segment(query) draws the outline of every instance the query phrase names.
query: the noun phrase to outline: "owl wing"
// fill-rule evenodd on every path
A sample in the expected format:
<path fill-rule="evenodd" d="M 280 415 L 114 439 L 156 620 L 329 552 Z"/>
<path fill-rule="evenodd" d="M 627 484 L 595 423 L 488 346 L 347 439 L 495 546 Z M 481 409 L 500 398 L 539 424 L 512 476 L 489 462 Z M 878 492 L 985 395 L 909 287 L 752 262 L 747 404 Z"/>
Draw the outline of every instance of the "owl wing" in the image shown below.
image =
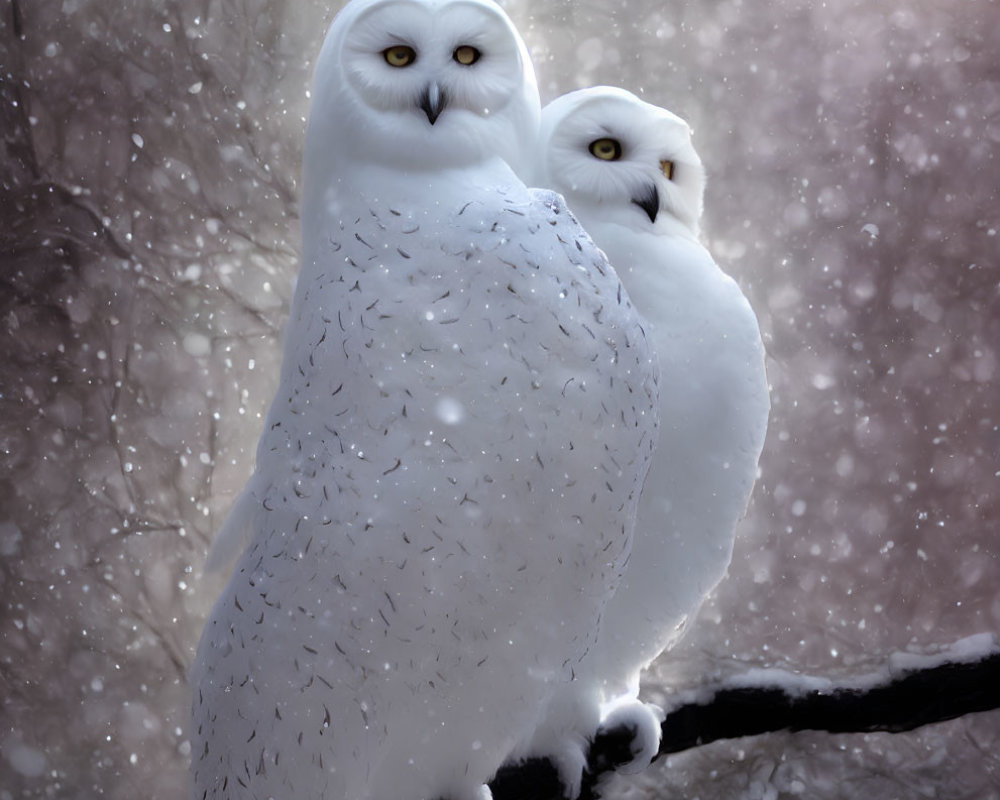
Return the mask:
<path fill-rule="evenodd" d="M 256 475 L 254 475 L 237 497 L 221 527 L 217 531 L 210 545 L 205 561 L 204 570 L 210 572 L 221 570 L 241 553 L 250 538 L 253 514 L 259 503 L 256 490 Z"/>

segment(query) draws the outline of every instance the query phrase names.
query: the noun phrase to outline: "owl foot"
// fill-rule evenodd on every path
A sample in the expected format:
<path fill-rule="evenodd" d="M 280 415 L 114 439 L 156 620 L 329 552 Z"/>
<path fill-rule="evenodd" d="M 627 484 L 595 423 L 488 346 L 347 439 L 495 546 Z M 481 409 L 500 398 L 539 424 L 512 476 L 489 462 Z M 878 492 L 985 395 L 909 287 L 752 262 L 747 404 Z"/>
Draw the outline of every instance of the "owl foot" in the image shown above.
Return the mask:
<path fill-rule="evenodd" d="M 658 754 L 661 735 L 661 724 L 664 719 L 664 712 L 660 707 L 631 698 L 627 698 L 613 704 L 607 709 L 598 731 L 598 739 L 603 737 L 618 740 L 623 732 L 628 735 L 629 755 L 616 753 L 613 766 L 616 771 L 626 774 L 634 774 L 644 770 Z"/>

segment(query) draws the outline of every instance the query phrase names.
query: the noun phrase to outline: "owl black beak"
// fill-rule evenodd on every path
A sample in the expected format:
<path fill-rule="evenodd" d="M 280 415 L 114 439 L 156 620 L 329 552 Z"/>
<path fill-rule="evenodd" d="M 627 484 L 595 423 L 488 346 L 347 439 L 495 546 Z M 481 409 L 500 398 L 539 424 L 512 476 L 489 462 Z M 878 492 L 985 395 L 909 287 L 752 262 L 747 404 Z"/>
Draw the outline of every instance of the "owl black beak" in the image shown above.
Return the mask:
<path fill-rule="evenodd" d="M 638 197 L 632 198 L 632 202 L 639 206 L 648 216 L 651 223 L 655 223 L 656 218 L 660 207 L 660 201 L 656 185 L 650 184 L 647 188 L 645 192 Z"/>
<path fill-rule="evenodd" d="M 438 84 L 435 82 L 428 85 L 425 89 L 420 98 L 419 107 L 426 115 L 432 127 L 447 104 L 447 100 L 446 96 Z"/>

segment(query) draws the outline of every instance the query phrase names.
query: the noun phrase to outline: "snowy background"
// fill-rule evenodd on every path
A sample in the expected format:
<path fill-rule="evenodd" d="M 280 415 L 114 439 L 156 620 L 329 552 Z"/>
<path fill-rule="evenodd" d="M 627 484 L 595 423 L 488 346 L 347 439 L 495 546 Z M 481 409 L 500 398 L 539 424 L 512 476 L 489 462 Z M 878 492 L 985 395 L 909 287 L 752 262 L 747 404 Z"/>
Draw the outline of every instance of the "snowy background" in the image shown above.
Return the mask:
<path fill-rule="evenodd" d="M 222 581 L 199 573 L 207 542 L 251 468 L 250 458 L 275 381 L 280 333 L 296 268 L 299 171 L 312 60 L 338 4 L 301 0 L 3 0 L 0 17 L 0 797 L 186 799 L 188 689 L 184 677 L 202 621 Z M 512 0 L 506 4 L 533 52 L 543 100 L 591 83 L 620 84 L 688 118 L 709 173 L 705 226 L 708 246 L 750 296 L 765 335 L 774 408 L 759 483 L 727 579 L 646 684 L 651 699 L 751 667 L 774 666 L 837 678 L 872 671 L 894 651 L 928 652 L 971 633 L 1000 630 L 1000 425 L 1000 5 L 993 0 L 699 2 Z M 781 734 L 718 744 L 672 757 L 608 795 L 620 798 L 1000 798 L 1000 711 L 896 735 Z"/>

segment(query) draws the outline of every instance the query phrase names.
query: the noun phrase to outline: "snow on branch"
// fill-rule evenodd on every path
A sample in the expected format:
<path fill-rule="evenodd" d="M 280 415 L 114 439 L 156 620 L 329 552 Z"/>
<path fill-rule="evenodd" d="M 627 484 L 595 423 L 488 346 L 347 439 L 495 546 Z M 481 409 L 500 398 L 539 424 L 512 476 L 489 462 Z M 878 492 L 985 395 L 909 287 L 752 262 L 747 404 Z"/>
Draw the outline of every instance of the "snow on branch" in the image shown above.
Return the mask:
<path fill-rule="evenodd" d="M 935 655 L 893 654 L 882 671 L 837 684 L 827 679 L 798 675 L 781 670 L 753 670 L 719 684 L 679 695 L 663 720 L 660 756 L 718 741 L 778 731 L 818 730 L 839 733 L 883 731 L 896 733 L 974 713 L 1000 708 L 1000 643 L 994 634 L 981 634 L 963 639 Z M 504 766 L 491 784 L 494 800 L 559 800 L 563 792 L 553 765 L 545 759 L 533 759 L 516 766 Z M 591 746 L 580 800 L 599 799 L 601 778 L 631 760 L 632 730 L 621 728 L 599 732 Z"/>

